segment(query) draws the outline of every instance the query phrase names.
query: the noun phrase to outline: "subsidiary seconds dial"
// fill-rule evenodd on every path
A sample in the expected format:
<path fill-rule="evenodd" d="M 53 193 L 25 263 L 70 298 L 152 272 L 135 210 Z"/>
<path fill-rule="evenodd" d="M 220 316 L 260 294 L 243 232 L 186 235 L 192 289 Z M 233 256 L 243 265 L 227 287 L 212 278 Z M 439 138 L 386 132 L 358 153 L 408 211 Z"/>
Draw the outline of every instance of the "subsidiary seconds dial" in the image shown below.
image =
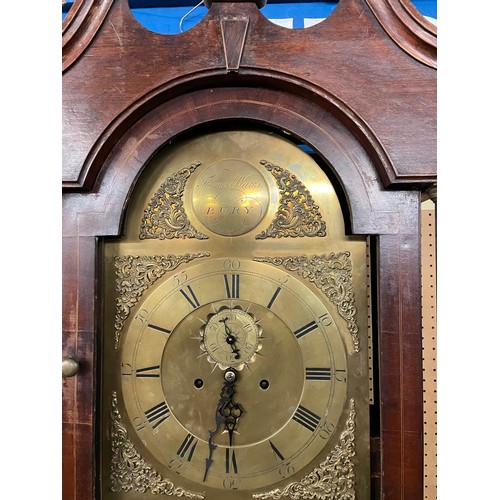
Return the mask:
<path fill-rule="evenodd" d="M 238 306 L 231 307 L 222 306 L 217 312 L 209 315 L 206 322 L 200 330 L 202 351 L 206 352 L 208 361 L 217 364 L 221 369 L 234 368 L 241 371 L 249 363 L 255 361 L 257 353 L 262 347 L 261 339 L 262 327 L 258 325 L 254 315 Z"/>

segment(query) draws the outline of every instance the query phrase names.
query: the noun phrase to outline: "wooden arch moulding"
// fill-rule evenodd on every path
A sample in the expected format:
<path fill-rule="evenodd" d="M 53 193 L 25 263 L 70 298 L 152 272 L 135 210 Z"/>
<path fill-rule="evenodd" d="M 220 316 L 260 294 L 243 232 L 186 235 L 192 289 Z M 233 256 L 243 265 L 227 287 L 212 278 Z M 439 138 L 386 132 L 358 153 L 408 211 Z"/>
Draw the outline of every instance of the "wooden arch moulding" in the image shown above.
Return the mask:
<path fill-rule="evenodd" d="M 164 36 L 149 32 L 134 20 L 126 0 L 80 1 L 64 27 L 63 56 L 63 357 L 79 360 L 79 373 L 63 379 L 63 499 L 85 500 L 99 498 L 96 467 L 96 453 L 100 294 L 99 236 L 119 236 L 130 194 L 152 155 L 166 143 L 200 127 L 237 121 L 290 134 L 313 148 L 336 178 L 346 200 L 347 225 L 352 234 L 373 235 L 376 257 L 378 372 L 379 399 L 373 419 L 381 432 L 373 440 L 372 498 L 407 499 L 423 498 L 423 433 L 419 235 L 420 192 L 436 183 L 435 30 L 419 18 L 406 0 L 342 0 L 332 15 L 314 28 L 290 31 L 269 23 L 253 1 L 210 2 L 209 13 L 197 26 L 180 35 Z M 245 19 L 245 35 L 222 33 L 221 19 Z"/>

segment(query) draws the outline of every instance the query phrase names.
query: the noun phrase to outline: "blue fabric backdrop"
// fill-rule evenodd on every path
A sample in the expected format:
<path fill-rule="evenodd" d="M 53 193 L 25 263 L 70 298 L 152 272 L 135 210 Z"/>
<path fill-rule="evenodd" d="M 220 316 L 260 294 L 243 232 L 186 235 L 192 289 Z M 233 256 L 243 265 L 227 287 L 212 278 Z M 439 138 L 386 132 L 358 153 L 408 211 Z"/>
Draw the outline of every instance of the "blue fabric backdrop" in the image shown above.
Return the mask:
<path fill-rule="evenodd" d="M 206 15 L 208 9 L 203 5 L 193 8 L 198 4 L 198 0 L 129 0 L 132 11 L 137 20 L 144 26 L 154 32 L 164 34 L 177 34 L 194 26 Z M 337 7 L 338 1 L 319 2 L 304 0 L 268 0 L 267 4 L 260 10 L 268 19 L 291 28 L 304 28 L 327 17 Z M 437 0 L 411 0 L 422 15 L 432 18 L 437 20 Z M 73 2 L 62 3 L 62 11 L 63 20 Z"/>

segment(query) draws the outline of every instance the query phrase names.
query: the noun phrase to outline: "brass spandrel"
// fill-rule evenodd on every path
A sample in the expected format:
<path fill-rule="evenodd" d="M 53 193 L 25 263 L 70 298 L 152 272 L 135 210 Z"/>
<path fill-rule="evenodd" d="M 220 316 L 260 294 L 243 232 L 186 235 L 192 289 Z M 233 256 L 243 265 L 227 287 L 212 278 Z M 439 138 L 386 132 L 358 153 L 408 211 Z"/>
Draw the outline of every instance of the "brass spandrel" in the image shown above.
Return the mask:
<path fill-rule="evenodd" d="M 352 264 L 349 252 L 341 252 L 327 255 L 313 255 L 310 259 L 306 256 L 255 257 L 257 262 L 268 262 L 276 266 L 281 266 L 288 270 L 296 273 L 310 282 L 315 284 L 337 308 L 338 312 L 346 322 L 355 351 L 359 353 L 360 343 L 358 334 L 359 330 L 356 319 L 356 311 L 352 279 Z"/>
<path fill-rule="evenodd" d="M 344 429 L 337 445 L 320 465 L 299 481 L 291 483 L 283 488 L 278 488 L 267 492 L 254 494 L 253 497 L 262 500 L 288 498 L 297 499 L 328 498 L 335 500 L 353 500 L 357 498 L 355 490 L 355 468 L 353 459 L 356 454 L 355 445 L 356 412 L 354 399 L 351 398 L 349 416 Z"/>
<path fill-rule="evenodd" d="M 298 177 L 286 169 L 262 159 L 260 163 L 274 176 L 280 196 L 277 210 L 270 226 L 264 231 L 256 235 L 256 239 L 291 237 L 326 237 L 326 225 L 322 218 L 319 207 L 315 202 L 307 188 Z"/>
<path fill-rule="evenodd" d="M 135 256 L 126 255 L 126 256 L 115 257 L 116 287 L 117 292 L 115 322 L 115 349 L 117 348 L 120 338 L 120 332 L 132 309 L 145 291 L 167 272 L 175 270 L 180 264 L 185 263 L 197 258 L 209 257 L 209 252 L 199 252 L 194 254 L 187 254 L 179 256 L 173 255 Z"/>
<path fill-rule="evenodd" d="M 188 167 L 176 172 L 171 176 L 166 178 L 154 194 L 148 205 L 144 210 L 144 215 L 141 224 L 139 236 L 140 239 L 159 239 L 161 240 L 177 238 L 188 238 L 207 239 L 206 235 L 200 232 L 195 229 L 186 215 L 184 208 L 183 195 L 186 182 L 194 171 L 200 166 L 200 162 L 194 162 Z"/>
<path fill-rule="evenodd" d="M 111 403 L 112 407 L 111 416 L 112 421 L 111 438 L 112 455 L 111 466 L 111 491 L 116 492 L 140 492 L 179 497 L 202 499 L 206 497 L 202 494 L 189 491 L 177 486 L 171 481 L 165 479 L 142 457 L 128 437 L 128 432 L 122 421 L 117 401 L 116 392 L 113 392 Z"/>

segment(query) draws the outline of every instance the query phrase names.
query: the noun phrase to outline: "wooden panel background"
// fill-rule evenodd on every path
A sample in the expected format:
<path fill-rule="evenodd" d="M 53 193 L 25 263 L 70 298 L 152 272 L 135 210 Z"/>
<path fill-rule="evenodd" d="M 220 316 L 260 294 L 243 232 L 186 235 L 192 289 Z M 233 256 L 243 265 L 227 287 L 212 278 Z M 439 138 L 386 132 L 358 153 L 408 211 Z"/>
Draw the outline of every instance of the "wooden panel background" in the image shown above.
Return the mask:
<path fill-rule="evenodd" d="M 436 213 L 432 202 L 429 200 L 422 204 L 421 223 L 422 281 L 422 317 L 423 351 L 424 423 L 424 500 L 436 500 L 437 496 L 437 362 L 436 275 Z"/>

